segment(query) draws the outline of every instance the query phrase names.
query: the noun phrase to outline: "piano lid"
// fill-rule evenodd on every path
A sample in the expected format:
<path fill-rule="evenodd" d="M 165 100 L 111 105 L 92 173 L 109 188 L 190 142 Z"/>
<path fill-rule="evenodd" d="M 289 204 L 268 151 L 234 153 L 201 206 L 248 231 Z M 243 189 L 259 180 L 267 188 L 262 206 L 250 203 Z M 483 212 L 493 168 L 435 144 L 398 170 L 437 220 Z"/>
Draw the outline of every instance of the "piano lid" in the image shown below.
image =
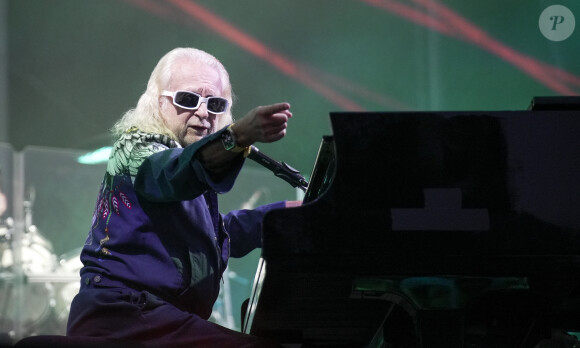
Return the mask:
<path fill-rule="evenodd" d="M 482 111 L 478 112 L 338 112 L 330 114 L 333 133 L 331 151 L 320 157 L 331 165 L 332 170 L 326 172 L 324 181 L 330 183 L 319 195 L 307 191 L 307 199 L 301 208 L 272 212 L 265 217 L 263 253 L 265 258 L 292 253 L 313 254 L 365 253 L 374 252 L 404 255 L 440 253 L 467 254 L 480 253 L 502 255 L 568 255 L 580 253 L 580 179 L 580 118 L 577 111 Z"/>

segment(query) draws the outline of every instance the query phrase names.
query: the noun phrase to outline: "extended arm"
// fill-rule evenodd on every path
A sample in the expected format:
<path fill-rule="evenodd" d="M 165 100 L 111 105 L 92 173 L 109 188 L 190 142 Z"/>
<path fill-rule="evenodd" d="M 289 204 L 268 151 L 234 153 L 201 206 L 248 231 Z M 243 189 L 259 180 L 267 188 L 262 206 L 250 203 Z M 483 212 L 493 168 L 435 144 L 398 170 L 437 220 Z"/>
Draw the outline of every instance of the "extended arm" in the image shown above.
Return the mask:
<path fill-rule="evenodd" d="M 232 130 L 234 131 L 238 146 L 245 147 L 253 144 L 259 142 L 267 143 L 276 141 L 285 136 L 288 118 L 292 117 L 290 110 L 290 105 L 287 103 L 279 103 L 266 106 L 260 106 L 253 109 L 233 125 Z M 231 169 L 236 157 L 241 157 L 240 153 L 232 152 L 226 150 L 218 138 L 213 141 L 209 142 L 198 151 L 198 158 L 206 169 L 215 176 L 219 176 Z"/>

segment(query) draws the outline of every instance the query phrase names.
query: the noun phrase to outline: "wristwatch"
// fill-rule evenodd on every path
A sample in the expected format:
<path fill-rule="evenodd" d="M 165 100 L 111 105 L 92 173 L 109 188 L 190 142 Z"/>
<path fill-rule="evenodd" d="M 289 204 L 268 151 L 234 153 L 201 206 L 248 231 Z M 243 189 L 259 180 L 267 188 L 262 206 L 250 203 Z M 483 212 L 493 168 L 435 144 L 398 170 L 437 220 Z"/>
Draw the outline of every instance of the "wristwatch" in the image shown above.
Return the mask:
<path fill-rule="evenodd" d="M 242 152 L 247 151 L 247 147 L 240 147 L 237 143 L 235 134 L 232 128 L 233 124 L 230 124 L 226 129 L 221 135 L 221 139 L 224 147 L 226 150 L 234 152 Z"/>

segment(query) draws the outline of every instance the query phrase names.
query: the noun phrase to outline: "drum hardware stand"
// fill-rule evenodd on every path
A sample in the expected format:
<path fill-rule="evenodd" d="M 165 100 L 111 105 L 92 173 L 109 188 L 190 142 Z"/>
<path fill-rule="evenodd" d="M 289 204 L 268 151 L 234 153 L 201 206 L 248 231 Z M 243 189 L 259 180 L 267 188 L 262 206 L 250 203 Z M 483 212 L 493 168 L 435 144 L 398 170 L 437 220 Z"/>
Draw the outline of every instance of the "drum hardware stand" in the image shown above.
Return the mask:
<path fill-rule="evenodd" d="M 11 274 L 6 286 L 8 299 L 14 306 L 17 309 L 12 321 L 14 323 L 7 334 L 15 341 L 23 337 L 23 320 L 22 310 L 24 303 L 22 292 L 25 283 L 24 272 L 22 265 L 22 241 L 25 229 L 25 224 L 24 209 L 13 209 L 13 225 L 9 234 L 9 249 L 11 253 L 12 261 Z M 13 157 L 13 207 L 24 207 L 24 180 L 25 176 L 24 165 L 24 155 L 20 153 L 16 153 Z M 6 313 L 8 302 L 2 308 L 2 315 L 7 318 Z"/>

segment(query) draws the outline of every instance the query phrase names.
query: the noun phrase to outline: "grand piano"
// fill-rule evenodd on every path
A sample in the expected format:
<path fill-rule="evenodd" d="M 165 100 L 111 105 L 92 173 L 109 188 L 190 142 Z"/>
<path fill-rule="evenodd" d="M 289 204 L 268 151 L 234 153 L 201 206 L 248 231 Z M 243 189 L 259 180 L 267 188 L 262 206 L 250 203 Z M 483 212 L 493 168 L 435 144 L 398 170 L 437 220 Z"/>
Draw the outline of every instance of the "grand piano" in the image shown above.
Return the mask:
<path fill-rule="evenodd" d="M 577 97 L 564 98 L 533 98 L 530 109 L 523 111 L 426 112 L 337 112 L 330 114 L 332 134 L 323 138 L 302 207 L 272 211 L 264 217 L 262 254 L 242 328 L 244 332 L 273 339 L 288 347 L 533 347 L 554 332 L 580 332 L 580 103 Z"/>

